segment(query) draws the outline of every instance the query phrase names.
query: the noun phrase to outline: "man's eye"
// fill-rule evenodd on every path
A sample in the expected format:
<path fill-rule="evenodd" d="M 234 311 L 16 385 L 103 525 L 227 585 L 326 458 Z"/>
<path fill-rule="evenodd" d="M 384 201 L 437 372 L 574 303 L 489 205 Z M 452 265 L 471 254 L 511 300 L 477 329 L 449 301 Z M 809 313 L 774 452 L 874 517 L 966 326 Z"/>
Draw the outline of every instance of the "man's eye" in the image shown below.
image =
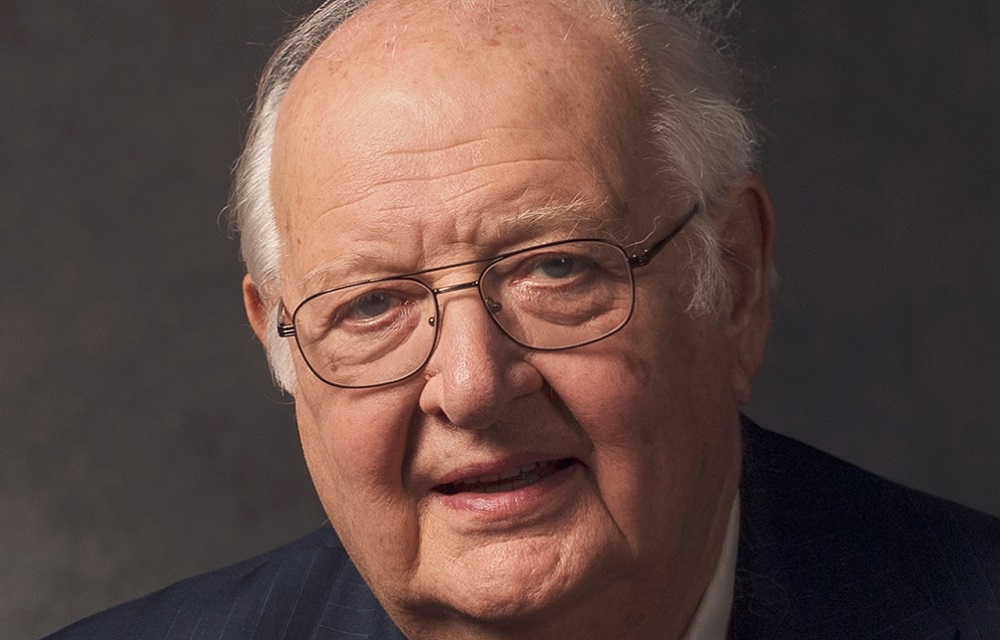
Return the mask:
<path fill-rule="evenodd" d="M 578 267 L 578 262 L 575 258 L 567 256 L 552 258 L 541 261 L 537 264 L 536 271 L 539 274 L 549 278 L 565 278 L 574 272 Z"/>
<path fill-rule="evenodd" d="M 334 330 L 367 331 L 384 328 L 385 324 L 398 320 L 400 313 L 405 311 L 413 299 L 400 292 L 382 289 L 368 291 L 341 301 L 337 306 L 325 314 L 324 331 Z"/>
<path fill-rule="evenodd" d="M 363 320 L 373 319 L 388 312 L 394 307 L 401 303 L 400 299 L 385 292 L 371 292 L 360 296 L 351 302 L 345 310 L 344 315 L 346 319 Z"/>

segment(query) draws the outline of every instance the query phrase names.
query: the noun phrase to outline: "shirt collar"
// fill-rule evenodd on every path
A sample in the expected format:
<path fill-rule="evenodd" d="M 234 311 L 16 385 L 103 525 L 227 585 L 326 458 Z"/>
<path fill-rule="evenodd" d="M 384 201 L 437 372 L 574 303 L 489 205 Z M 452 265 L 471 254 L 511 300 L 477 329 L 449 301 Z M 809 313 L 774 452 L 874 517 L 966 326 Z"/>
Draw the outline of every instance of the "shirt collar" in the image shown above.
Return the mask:
<path fill-rule="evenodd" d="M 716 568 L 696 611 L 691 623 L 681 640 L 726 640 L 733 602 L 739 534 L 740 506 L 738 492 L 732 504 L 726 535 Z"/>

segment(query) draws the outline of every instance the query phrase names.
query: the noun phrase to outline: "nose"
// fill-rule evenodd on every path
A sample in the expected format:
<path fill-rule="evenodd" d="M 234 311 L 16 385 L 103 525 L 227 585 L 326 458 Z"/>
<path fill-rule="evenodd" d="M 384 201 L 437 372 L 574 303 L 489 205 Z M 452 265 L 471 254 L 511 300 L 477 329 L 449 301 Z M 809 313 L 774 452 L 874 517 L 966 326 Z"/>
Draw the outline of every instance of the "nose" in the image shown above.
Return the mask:
<path fill-rule="evenodd" d="M 453 293 L 439 300 L 441 310 L 438 340 L 435 350 L 424 371 L 427 381 L 420 395 L 420 408 L 425 414 L 434 415 L 459 428 L 478 429 L 487 428 L 496 423 L 511 403 L 540 389 L 544 383 L 541 374 L 523 358 L 525 350 L 504 335 L 489 316 L 484 305 L 474 290 Z"/>

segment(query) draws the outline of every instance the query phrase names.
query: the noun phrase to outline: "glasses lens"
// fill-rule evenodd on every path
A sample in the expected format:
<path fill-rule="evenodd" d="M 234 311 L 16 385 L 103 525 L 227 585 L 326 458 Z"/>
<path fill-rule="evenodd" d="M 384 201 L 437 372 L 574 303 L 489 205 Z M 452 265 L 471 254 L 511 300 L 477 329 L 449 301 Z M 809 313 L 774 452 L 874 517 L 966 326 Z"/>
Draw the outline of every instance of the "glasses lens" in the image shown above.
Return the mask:
<path fill-rule="evenodd" d="M 562 349 L 594 341 L 611 334 L 623 326 L 630 316 L 633 302 L 632 273 L 625 255 L 619 247 L 602 241 L 573 241 L 517 253 L 491 265 L 483 275 L 481 286 L 485 302 L 499 325 L 518 343 L 536 349 Z"/>
<path fill-rule="evenodd" d="M 401 279 L 353 286 L 321 294 L 305 302 L 295 314 L 295 329 L 300 349 L 308 365 L 324 381 L 338 386 L 361 387 L 386 383 L 409 376 L 423 365 L 432 350 L 435 338 L 435 329 L 430 320 L 436 314 L 433 293 L 418 281 Z"/>

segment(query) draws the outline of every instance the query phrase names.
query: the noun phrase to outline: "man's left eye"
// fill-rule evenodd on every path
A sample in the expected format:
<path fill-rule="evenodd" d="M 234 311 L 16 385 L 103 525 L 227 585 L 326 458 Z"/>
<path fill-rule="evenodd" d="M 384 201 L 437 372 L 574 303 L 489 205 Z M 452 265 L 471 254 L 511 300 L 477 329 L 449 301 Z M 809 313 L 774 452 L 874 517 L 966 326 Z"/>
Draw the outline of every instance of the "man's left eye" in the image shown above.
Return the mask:
<path fill-rule="evenodd" d="M 387 312 L 393 307 L 400 303 L 399 299 L 384 292 L 371 292 L 360 297 L 353 302 L 354 315 L 362 319 L 375 318 Z"/>
<path fill-rule="evenodd" d="M 564 278 L 573 273 L 576 269 L 578 264 L 575 258 L 567 256 L 562 256 L 555 258 L 547 259 L 538 263 L 535 271 L 549 278 Z"/>

